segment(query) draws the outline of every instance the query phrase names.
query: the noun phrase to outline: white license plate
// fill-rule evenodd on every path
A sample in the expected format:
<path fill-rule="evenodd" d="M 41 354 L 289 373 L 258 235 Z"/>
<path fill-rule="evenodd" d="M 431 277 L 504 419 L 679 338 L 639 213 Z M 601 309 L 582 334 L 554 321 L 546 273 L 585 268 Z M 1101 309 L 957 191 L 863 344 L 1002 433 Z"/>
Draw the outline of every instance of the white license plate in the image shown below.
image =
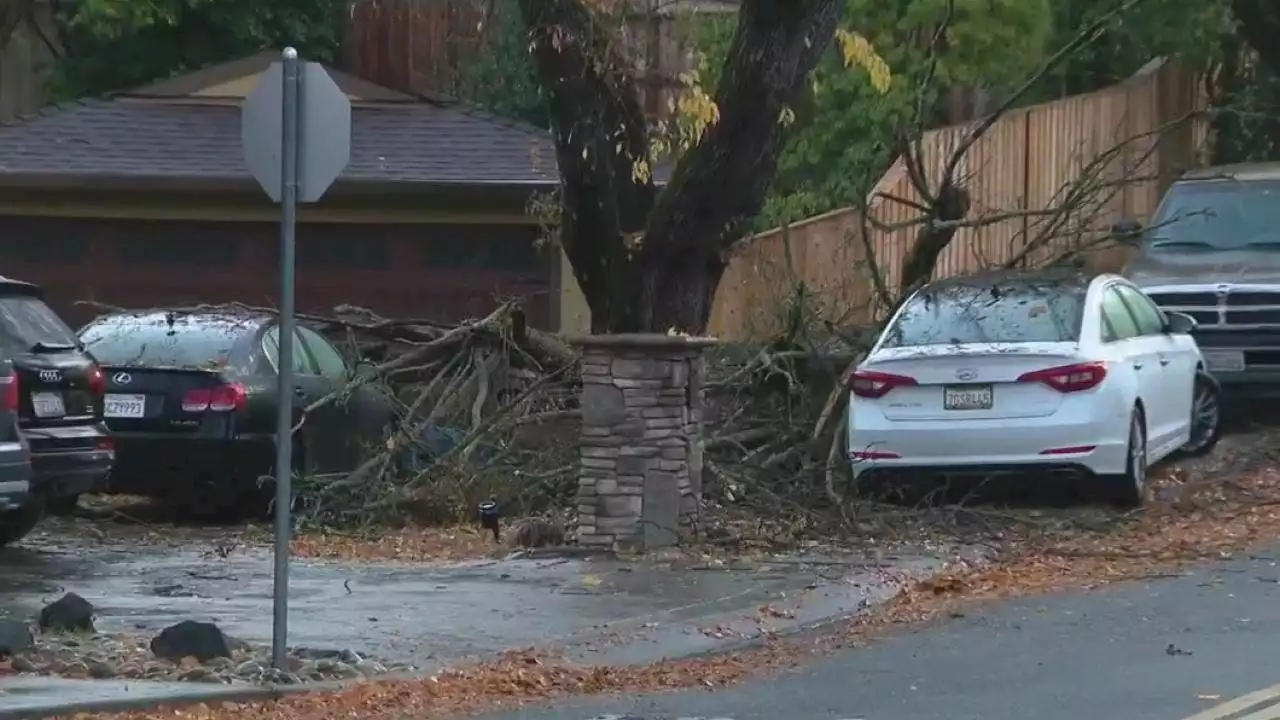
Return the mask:
<path fill-rule="evenodd" d="M 146 396 L 141 394 L 106 394 L 104 401 L 104 416 L 110 418 L 141 418 L 145 417 L 146 401 Z"/>
<path fill-rule="evenodd" d="M 1202 351 L 1207 370 L 1211 373 L 1216 371 L 1225 372 L 1239 372 L 1245 370 L 1244 351 L 1233 351 L 1215 350 L 1213 351 Z"/>
<path fill-rule="evenodd" d="M 949 410 L 980 410 L 991 409 L 993 405 L 993 389 L 991 385 L 950 385 L 944 387 L 944 409 Z"/>
<path fill-rule="evenodd" d="M 38 418 L 56 418 L 65 416 L 66 412 L 62 394 L 53 392 L 34 392 L 31 397 L 33 413 Z"/>

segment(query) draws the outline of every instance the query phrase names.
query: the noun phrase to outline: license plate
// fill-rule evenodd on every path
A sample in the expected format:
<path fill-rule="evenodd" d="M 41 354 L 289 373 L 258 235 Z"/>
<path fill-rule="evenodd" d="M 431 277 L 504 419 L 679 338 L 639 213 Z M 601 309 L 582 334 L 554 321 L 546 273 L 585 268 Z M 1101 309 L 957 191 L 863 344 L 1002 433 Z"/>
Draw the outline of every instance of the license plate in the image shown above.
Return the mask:
<path fill-rule="evenodd" d="M 1216 371 L 1239 372 L 1245 369 L 1244 353 L 1240 351 L 1202 351 L 1207 370 L 1212 373 Z"/>
<path fill-rule="evenodd" d="M 33 413 L 38 418 L 55 418 L 65 416 L 66 412 L 63 398 L 60 393 L 46 392 L 37 392 L 32 394 L 31 398 Z"/>
<path fill-rule="evenodd" d="M 949 410 L 982 410 L 991 409 L 993 405 L 993 389 L 991 384 L 983 385 L 950 385 L 944 387 L 944 409 Z"/>
<path fill-rule="evenodd" d="M 141 418 L 145 417 L 146 396 L 141 394 L 106 394 L 104 401 L 104 416 L 110 418 Z"/>

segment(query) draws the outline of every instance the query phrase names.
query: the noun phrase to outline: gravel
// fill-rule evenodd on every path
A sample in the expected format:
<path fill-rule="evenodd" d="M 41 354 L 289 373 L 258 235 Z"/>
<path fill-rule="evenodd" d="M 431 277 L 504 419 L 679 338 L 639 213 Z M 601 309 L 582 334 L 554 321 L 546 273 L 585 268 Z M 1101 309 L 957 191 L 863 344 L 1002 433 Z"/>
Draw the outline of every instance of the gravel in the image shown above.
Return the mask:
<path fill-rule="evenodd" d="M 20 674 L 47 675 L 80 679 L 135 679 L 194 682 L 218 684 L 291 684 L 368 678 L 391 673 L 412 672 L 414 667 L 402 664 L 387 664 L 350 650 L 322 650 L 299 648 L 291 651 L 283 670 L 271 667 L 270 648 L 228 638 L 232 651 L 232 658 L 217 658 L 201 664 L 193 656 L 176 663 L 158 658 L 149 649 L 149 638 L 105 634 L 45 633 L 36 636 L 34 646 L 11 657 L 11 670 Z"/>

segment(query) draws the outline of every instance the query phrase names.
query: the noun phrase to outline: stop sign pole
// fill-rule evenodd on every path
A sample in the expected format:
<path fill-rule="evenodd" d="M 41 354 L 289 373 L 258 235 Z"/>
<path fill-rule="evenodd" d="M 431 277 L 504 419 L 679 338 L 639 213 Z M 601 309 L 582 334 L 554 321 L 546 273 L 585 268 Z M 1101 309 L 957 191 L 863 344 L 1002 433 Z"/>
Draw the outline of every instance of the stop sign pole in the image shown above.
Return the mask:
<path fill-rule="evenodd" d="M 274 523 L 274 550 L 272 659 L 274 666 L 284 670 L 287 650 L 289 546 L 291 526 L 293 460 L 292 455 L 296 397 L 294 379 L 296 215 L 298 202 L 317 202 L 350 161 L 351 109 L 347 98 L 320 64 L 299 62 L 297 50 L 290 47 L 283 50 L 280 62 L 272 64 L 242 107 L 242 141 L 245 163 L 268 196 L 280 205 L 280 298 L 277 352 L 277 396 Z"/>

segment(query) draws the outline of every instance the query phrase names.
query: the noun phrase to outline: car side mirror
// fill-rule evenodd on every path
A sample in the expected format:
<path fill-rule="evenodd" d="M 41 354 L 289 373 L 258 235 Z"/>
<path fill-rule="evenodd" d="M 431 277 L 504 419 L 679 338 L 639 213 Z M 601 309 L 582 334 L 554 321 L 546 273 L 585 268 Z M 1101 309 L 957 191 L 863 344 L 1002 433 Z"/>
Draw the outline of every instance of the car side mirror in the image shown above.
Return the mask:
<path fill-rule="evenodd" d="M 1135 219 L 1131 218 L 1123 218 L 1113 224 L 1110 232 L 1117 241 L 1128 244 L 1133 244 L 1137 242 L 1141 234 L 1143 227 L 1141 223 Z"/>
<path fill-rule="evenodd" d="M 1166 317 L 1165 332 L 1172 334 L 1190 334 L 1198 325 L 1197 321 L 1192 317 L 1184 313 L 1178 312 L 1167 312 Z"/>

